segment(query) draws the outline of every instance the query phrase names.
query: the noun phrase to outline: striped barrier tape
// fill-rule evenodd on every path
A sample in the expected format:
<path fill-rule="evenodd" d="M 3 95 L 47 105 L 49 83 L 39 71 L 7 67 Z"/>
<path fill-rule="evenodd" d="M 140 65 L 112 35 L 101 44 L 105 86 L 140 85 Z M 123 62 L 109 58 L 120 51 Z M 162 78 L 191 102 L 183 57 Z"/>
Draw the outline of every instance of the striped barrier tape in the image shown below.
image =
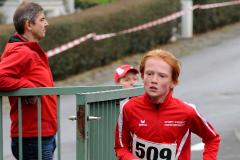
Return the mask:
<path fill-rule="evenodd" d="M 216 8 L 233 5 L 237 5 L 240 4 L 240 0 L 233 0 L 235 1 L 224 2 L 211 4 L 199 5 L 195 5 L 192 7 L 185 10 L 183 10 L 176 12 L 172 14 L 158 19 L 147 23 L 142 25 L 141 25 L 128 29 L 115 33 L 110 33 L 97 35 L 96 33 L 90 33 L 86 35 L 69 42 L 53 49 L 48 51 L 47 53 L 48 57 L 50 57 L 65 51 L 78 45 L 92 38 L 94 41 L 98 41 L 120 35 L 127 34 L 143 30 L 162 24 L 178 18 L 182 16 L 188 12 L 192 10 L 199 9 L 203 9 L 203 10 L 207 9 Z"/>
<path fill-rule="evenodd" d="M 93 38 L 94 41 L 98 41 L 116 36 L 122 34 L 130 33 L 139 31 L 145 29 L 150 28 L 157 25 L 176 19 L 184 15 L 184 11 L 181 11 L 177 12 L 167 16 L 151 22 L 147 23 L 146 24 L 131 28 L 131 29 L 124 30 L 117 33 L 112 33 L 96 35 L 96 33 L 91 33 L 89 34 L 74 40 L 67 43 L 58 47 L 48 51 L 47 53 L 48 57 L 50 57 L 60 53 L 74 47 L 74 46 L 78 45 L 83 42 L 89 40 L 87 39 Z"/>
<path fill-rule="evenodd" d="M 109 38 L 116 36 L 117 36 L 117 33 L 111 33 L 107 34 L 95 35 L 93 38 L 94 41 L 97 41 Z"/>
<path fill-rule="evenodd" d="M 100 35 L 96 35 L 96 36 L 92 38 L 97 41 L 109 38 L 114 36 L 130 33 L 135 32 L 149 28 L 154 27 L 154 26 L 162 24 L 172 20 L 177 19 L 177 18 L 182 16 L 184 13 L 184 11 L 180 11 L 175 13 L 174 13 L 170 15 L 159 19 L 145 24 L 141 25 L 125 30 L 121 31 L 117 33 L 104 34 Z"/>
<path fill-rule="evenodd" d="M 118 32 L 121 34 L 123 34 L 135 32 L 142 30 L 144 30 L 148 28 L 154 27 L 154 26 L 162 24 L 178 18 L 184 15 L 184 11 L 179 11 L 167 16 L 156 20 L 145 24 L 141 25 L 125 30 Z"/>
<path fill-rule="evenodd" d="M 65 44 L 48 51 L 47 53 L 48 57 L 50 57 L 65 51 L 69 49 L 74 47 L 75 46 L 79 45 L 81 43 L 86 41 L 91 38 L 95 36 L 95 33 L 91 33 L 89 34 L 88 34 L 79 38 L 69 42 Z"/>

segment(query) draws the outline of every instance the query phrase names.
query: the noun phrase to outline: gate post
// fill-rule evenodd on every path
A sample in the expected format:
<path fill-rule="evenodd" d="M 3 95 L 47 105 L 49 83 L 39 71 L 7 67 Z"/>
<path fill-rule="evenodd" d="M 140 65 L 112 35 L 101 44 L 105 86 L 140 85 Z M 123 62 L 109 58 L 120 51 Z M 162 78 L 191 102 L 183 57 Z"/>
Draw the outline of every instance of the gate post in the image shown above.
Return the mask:
<path fill-rule="evenodd" d="M 77 138 L 76 145 L 76 159 L 79 160 L 87 160 L 87 154 L 88 150 L 87 150 L 86 129 L 86 125 L 85 107 L 84 105 L 80 105 L 78 106 L 77 107 L 77 118 L 76 135 L 76 140 Z"/>
<path fill-rule="evenodd" d="M 193 4 L 192 0 L 181 0 L 182 9 L 184 12 L 184 14 L 181 19 L 181 36 L 184 38 L 191 38 L 193 34 L 193 10 L 192 8 Z"/>

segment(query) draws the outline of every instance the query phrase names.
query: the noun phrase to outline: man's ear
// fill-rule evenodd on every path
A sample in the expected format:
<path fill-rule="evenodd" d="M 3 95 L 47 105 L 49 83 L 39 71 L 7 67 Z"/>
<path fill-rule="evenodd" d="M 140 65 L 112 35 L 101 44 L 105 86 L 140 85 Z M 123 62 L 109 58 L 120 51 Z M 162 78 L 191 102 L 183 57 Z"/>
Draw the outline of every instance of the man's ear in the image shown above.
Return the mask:
<path fill-rule="evenodd" d="M 28 19 L 25 23 L 25 31 L 31 31 L 32 29 L 32 24 Z"/>

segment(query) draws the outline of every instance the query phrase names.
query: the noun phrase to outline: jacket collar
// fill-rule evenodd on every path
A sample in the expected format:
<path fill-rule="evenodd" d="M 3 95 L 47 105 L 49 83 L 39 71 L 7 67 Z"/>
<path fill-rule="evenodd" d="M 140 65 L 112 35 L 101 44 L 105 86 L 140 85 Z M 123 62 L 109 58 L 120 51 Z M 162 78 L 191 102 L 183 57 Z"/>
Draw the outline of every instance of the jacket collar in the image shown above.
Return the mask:
<path fill-rule="evenodd" d="M 21 35 L 17 33 L 16 33 L 9 39 L 8 44 L 9 44 L 13 47 L 16 46 L 25 45 L 27 46 L 32 50 L 36 51 L 41 57 L 44 57 L 44 61 L 48 61 L 46 60 L 48 59 L 46 54 L 40 46 L 38 42 L 35 42 L 29 41 Z"/>
<path fill-rule="evenodd" d="M 8 42 L 8 43 L 21 42 L 27 42 L 28 40 L 24 37 L 21 35 L 17 33 L 16 33 L 12 36 L 11 36 Z"/>
<path fill-rule="evenodd" d="M 156 106 L 159 106 L 160 109 L 162 106 L 165 106 L 171 103 L 172 98 L 173 99 L 172 95 L 172 91 L 169 91 L 169 92 L 166 97 L 164 101 L 162 103 L 154 104 L 150 102 L 150 98 L 148 94 L 145 92 L 144 95 L 144 99 L 145 103 L 146 103 L 150 106 L 154 108 L 156 108 Z"/>

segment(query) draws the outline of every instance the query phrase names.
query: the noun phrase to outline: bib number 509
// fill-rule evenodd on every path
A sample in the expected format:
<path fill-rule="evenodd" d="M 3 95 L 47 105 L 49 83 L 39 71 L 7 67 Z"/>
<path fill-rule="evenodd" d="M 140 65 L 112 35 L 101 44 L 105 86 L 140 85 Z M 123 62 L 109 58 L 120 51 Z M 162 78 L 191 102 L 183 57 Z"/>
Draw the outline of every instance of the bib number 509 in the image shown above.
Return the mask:
<path fill-rule="evenodd" d="M 139 138 L 134 135 L 133 140 L 132 147 L 132 152 L 134 155 L 142 160 L 175 160 L 176 146 L 176 144 L 168 144 L 156 143 Z"/>
<path fill-rule="evenodd" d="M 148 160 L 156 160 L 160 159 L 167 160 L 171 160 L 172 154 L 171 150 L 167 148 L 162 148 L 159 152 L 158 148 L 151 146 L 150 146 L 147 148 L 145 148 L 145 145 L 139 142 L 136 142 L 136 150 L 135 152 L 137 157 L 142 158 L 140 159 L 146 158 Z"/>

